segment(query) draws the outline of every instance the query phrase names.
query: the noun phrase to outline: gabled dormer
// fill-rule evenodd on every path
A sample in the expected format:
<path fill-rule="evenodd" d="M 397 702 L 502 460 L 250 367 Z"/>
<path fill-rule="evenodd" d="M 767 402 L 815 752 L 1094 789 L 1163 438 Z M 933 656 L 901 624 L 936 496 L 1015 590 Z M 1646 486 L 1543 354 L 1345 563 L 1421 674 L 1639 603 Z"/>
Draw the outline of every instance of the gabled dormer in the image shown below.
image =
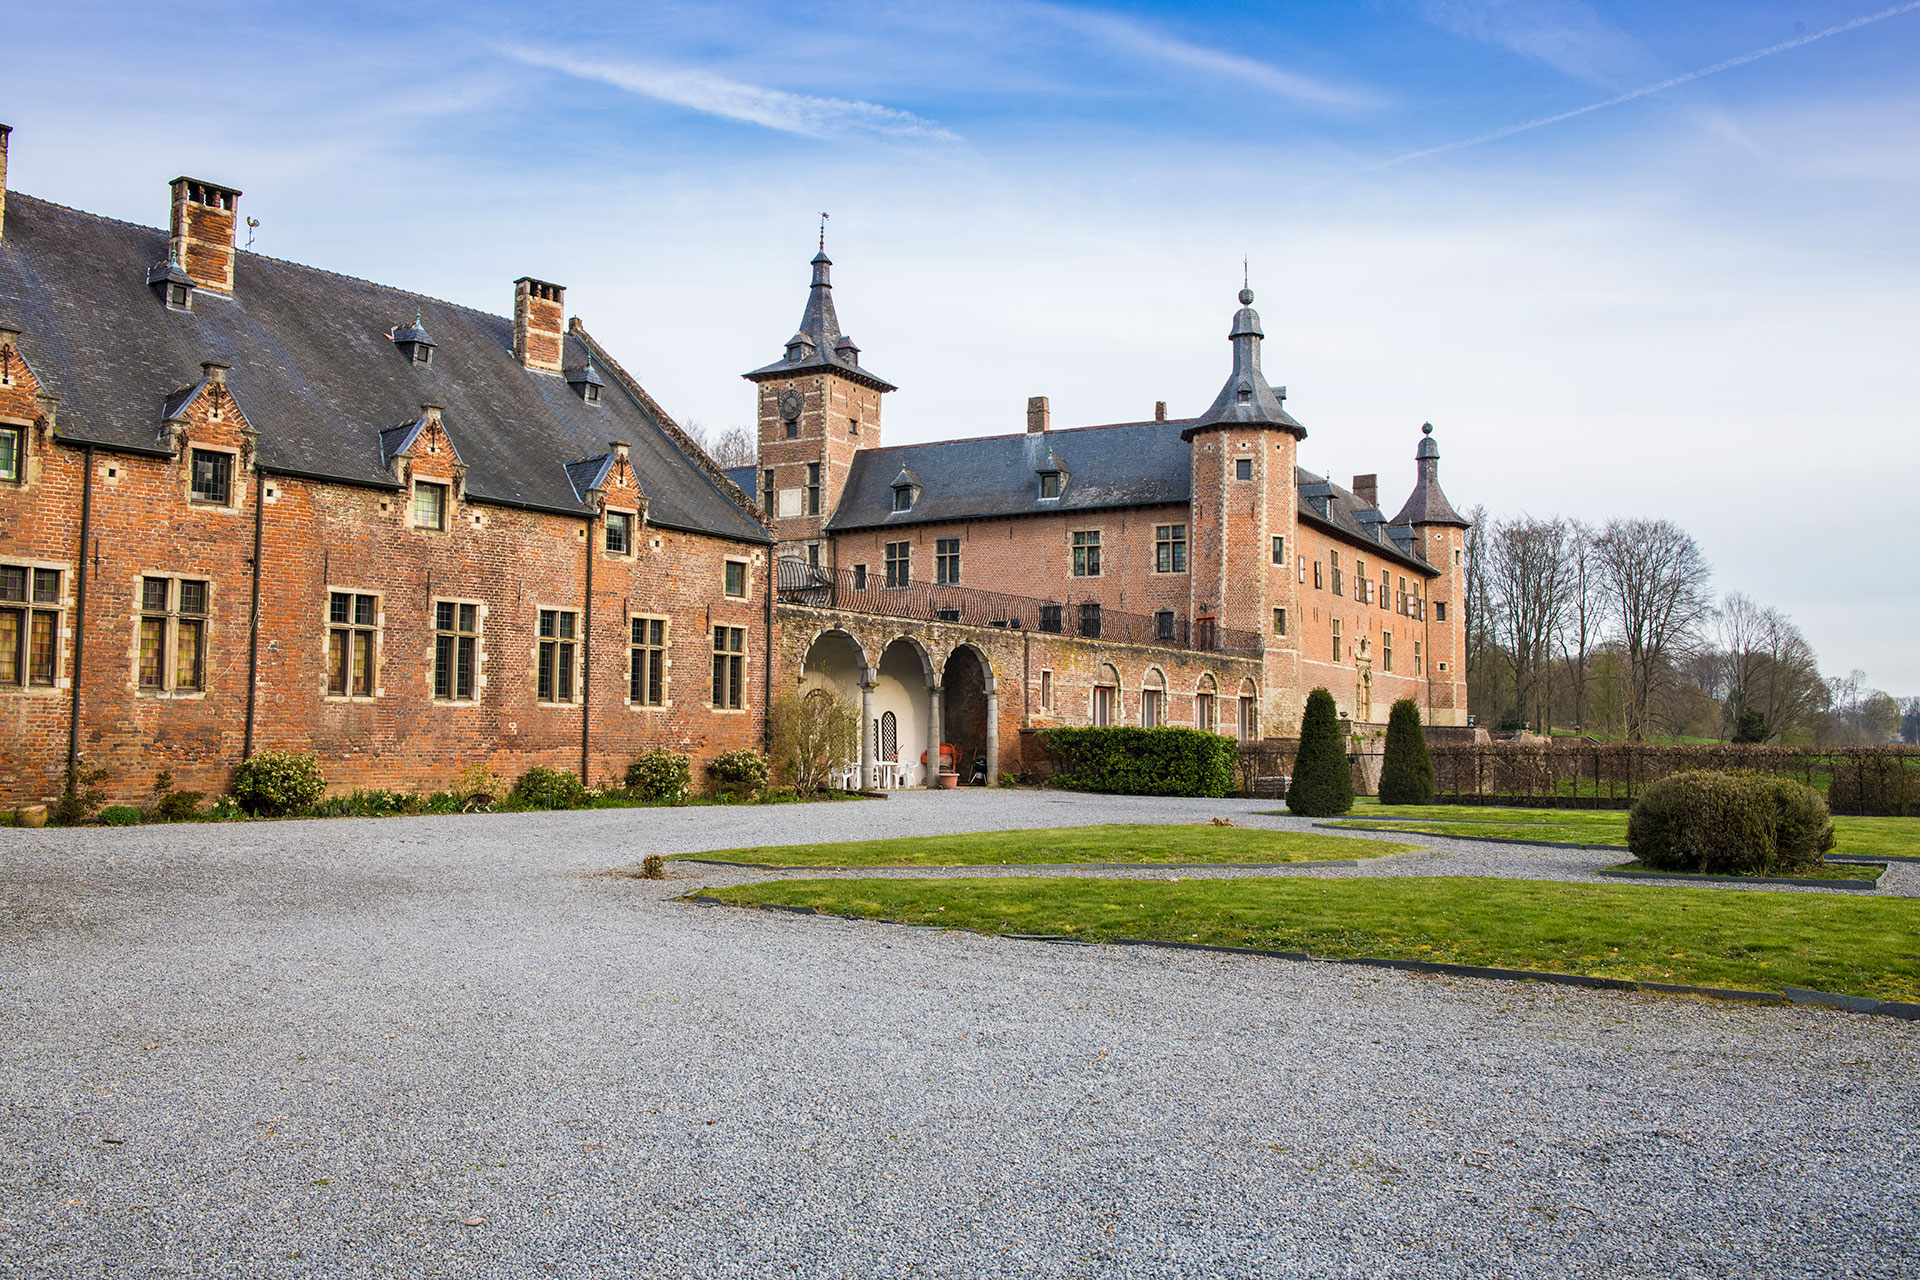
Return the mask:
<path fill-rule="evenodd" d="M 177 256 L 170 254 L 168 258 L 148 269 L 146 283 L 169 311 L 191 311 L 194 283 Z"/>
<path fill-rule="evenodd" d="M 891 511 L 897 514 L 911 511 L 923 489 L 917 473 L 910 468 L 903 465 L 891 485 L 893 496 Z"/>
<path fill-rule="evenodd" d="M 566 380 L 575 393 L 586 403 L 592 405 L 600 402 L 605 384 L 593 364 L 591 353 L 589 352 L 583 365 L 566 373 Z"/>
<path fill-rule="evenodd" d="M 159 434 L 165 446 L 185 465 L 186 499 L 193 505 L 236 511 L 241 504 L 241 477 L 252 464 L 258 435 L 228 385 L 229 366 L 219 361 L 203 361 L 200 381 L 173 391 L 163 402 Z"/>
<path fill-rule="evenodd" d="M 35 472 L 35 460 L 44 454 L 53 430 L 57 400 L 45 390 L 18 347 L 20 331 L 12 325 L 0 324 L 0 486 L 23 486 L 30 482 Z"/>
<path fill-rule="evenodd" d="M 403 505 L 408 527 L 441 533 L 451 529 L 464 494 L 466 467 L 449 435 L 439 404 L 423 404 L 420 416 L 380 432 L 381 460 L 407 495 Z"/>
<path fill-rule="evenodd" d="M 424 327 L 420 313 L 416 310 L 416 316 L 412 324 L 394 329 L 391 334 L 391 339 L 397 349 L 409 364 L 422 368 L 431 367 L 434 351 L 437 345 Z"/>
<path fill-rule="evenodd" d="M 648 501 L 632 463 L 630 441 L 611 441 L 608 452 L 565 464 L 566 473 L 578 500 L 598 513 L 602 527 L 602 551 L 610 557 L 629 557 L 635 555 L 644 531 Z"/>
<path fill-rule="evenodd" d="M 1049 448 L 1043 461 L 1036 471 L 1038 483 L 1038 497 L 1043 500 L 1060 499 L 1063 495 L 1069 476 L 1067 465 Z"/>

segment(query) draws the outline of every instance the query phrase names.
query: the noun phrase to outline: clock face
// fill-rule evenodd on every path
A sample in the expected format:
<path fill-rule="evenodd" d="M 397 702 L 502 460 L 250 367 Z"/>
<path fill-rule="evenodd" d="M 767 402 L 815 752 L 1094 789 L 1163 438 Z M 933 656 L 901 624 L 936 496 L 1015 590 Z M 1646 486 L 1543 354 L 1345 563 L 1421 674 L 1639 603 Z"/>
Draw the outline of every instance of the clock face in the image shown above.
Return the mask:
<path fill-rule="evenodd" d="M 778 402 L 781 416 L 786 419 L 792 419 L 798 417 L 803 407 L 803 396 L 797 391 L 789 389 L 781 394 Z"/>

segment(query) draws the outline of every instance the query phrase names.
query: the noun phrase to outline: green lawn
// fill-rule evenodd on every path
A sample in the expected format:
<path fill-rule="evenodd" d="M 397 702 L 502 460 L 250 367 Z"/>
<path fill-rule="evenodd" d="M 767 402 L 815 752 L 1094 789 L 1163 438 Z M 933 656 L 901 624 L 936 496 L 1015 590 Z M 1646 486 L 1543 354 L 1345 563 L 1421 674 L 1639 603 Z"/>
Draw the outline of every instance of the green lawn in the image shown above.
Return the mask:
<path fill-rule="evenodd" d="M 927 880 L 791 880 L 704 891 L 729 903 L 810 906 L 830 913 L 1004 934 L 1066 935 L 1092 941 L 1140 938 L 1306 951 L 1326 957 L 1377 956 L 1768 991 L 1791 985 L 1894 1000 L 1920 1000 L 1920 900 L 1641 885 L 1594 885 L 1479 878 L 1152 880 L 1001 877 Z"/>
<path fill-rule="evenodd" d="M 1285 832 L 1204 825 L 1110 825 L 1102 826 L 975 833 L 857 842 L 739 848 L 689 855 L 725 861 L 784 866 L 826 866 L 1037 865 L 1095 862 L 1158 864 L 1281 863 L 1378 858 L 1411 851 L 1417 846 L 1304 832 Z"/>
<path fill-rule="evenodd" d="M 1352 828 L 1378 831 L 1611 845 L 1625 848 L 1628 811 L 1448 805 L 1382 806 L 1371 800 L 1356 800 L 1354 810 L 1340 822 Z M 1920 855 L 1920 818 L 1835 816 L 1836 841 L 1832 854 L 1852 856 Z"/>
<path fill-rule="evenodd" d="M 1852 864 L 1828 864 L 1819 870 L 1802 873 L 1783 873 L 1779 878 L 1841 880 L 1870 882 L 1878 879 L 1884 872 L 1884 867 Z M 1695 874 L 1687 872 L 1652 871 L 1637 860 L 1611 865 L 1607 870 L 1628 871 L 1674 878 L 1686 877 Z"/>

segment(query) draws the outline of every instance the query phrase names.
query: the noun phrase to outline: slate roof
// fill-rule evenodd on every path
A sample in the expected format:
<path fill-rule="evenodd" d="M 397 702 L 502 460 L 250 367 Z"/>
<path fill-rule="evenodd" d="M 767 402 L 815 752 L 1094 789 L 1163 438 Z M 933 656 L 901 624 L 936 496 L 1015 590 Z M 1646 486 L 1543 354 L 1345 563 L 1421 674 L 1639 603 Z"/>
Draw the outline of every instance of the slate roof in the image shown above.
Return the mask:
<path fill-rule="evenodd" d="M 832 264 L 822 249 L 812 261 L 813 277 L 808 299 L 799 328 L 786 345 L 790 348 L 797 343 L 805 349 L 798 360 L 784 354 L 780 359 L 742 375 L 750 380 L 780 377 L 815 369 L 833 369 L 864 381 L 882 391 L 895 390 L 893 385 L 858 364 L 859 349 L 840 329 L 831 293 L 830 268 Z"/>
<path fill-rule="evenodd" d="M 1395 524 L 1408 525 L 1418 523 L 1455 525 L 1464 528 L 1472 525 L 1451 506 L 1440 486 L 1437 473 L 1440 454 L 1431 423 L 1423 424 L 1423 436 L 1416 453 L 1417 480 L 1415 488 L 1395 519 Z"/>
<path fill-rule="evenodd" d="M 1192 420 L 1142 422 L 859 450 L 855 455 L 839 506 L 826 526 L 833 532 L 974 518 L 1035 515 L 1058 511 L 1189 504 L 1191 499 L 1191 447 L 1182 437 Z M 1414 570 L 1431 575 L 1433 567 L 1412 549 L 1412 529 L 1389 527 L 1384 515 L 1349 491 L 1303 469 L 1296 469 L 1300 518 Z M 921 493 L 909 512 L 893 512 L 893 484 L 905 468 L 914 476 Z M 1059 499 L 1039 498 L 1039 473 L 1051 457 L 1064 467 L 1067 476 Z M 730 471 L 742 488 L 752 493 L 754 468 Z"/>
<path fill-rule="evenodd" d="M 442 424 L 468 468 L 465 487 L 473 499 L 576 515 L 587 514 L 566 464 L 603 455 L 612 440 L 628 440 L 653 523 L 742 541 L 767 542 L 767 533 L 676 439 L 679 430 L 582 330 L 568 333 L 562 364 L 571 370 L 593 361 L 616 385 L 594 405 L 585 404 L 564 378 L 525 369 L 512 356 L 512 320 L 381 285 L 239 251 L 232 300 L 196 289 L 191 312 L 168 311 L 146 284 L 148 269 L 167 256 L 167 234 L 8 192 L 5 238 L 0 241 L 0 321 L 20 328 L 19 347 L 50 393 L 58 396 L 58 433 L 63 440 L 152 453 L 163 452 L 162 415 L 170 394 L 199 380 L 203 360 L 229 364 L 228 389 L 259 436 L 260 463 L 269 471 L 392 489 L 381 433 L 416 421 L 425 403 L 443 406 Z M 387 335 L 417 313 L 438 342 L 431 366 L 411 365 Z"/>

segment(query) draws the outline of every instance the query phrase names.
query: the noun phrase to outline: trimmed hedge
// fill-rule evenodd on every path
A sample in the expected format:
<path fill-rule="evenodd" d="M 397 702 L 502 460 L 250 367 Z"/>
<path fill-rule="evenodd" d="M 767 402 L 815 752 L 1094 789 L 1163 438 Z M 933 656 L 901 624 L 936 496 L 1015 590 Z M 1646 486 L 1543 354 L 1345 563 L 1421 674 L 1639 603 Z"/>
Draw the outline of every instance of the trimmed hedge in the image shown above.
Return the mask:
<path fill-rule="evenodd" d="M 1232 787 L 1238 748 L 1233 740 L 1217 734 L 1189 728 L 1112 726 L 1108 727 L 1058 728 L 1043 732 L 1042 740 L 1056 767 L 1050 785 L 1076 790 L 1112 794 L 1218 798 L 1227 795 Z"/>
<path fill-rule="evenodd" d="M 1392 705 L 1386 738 L 1378 798 L 1381 805 L 1426 805 L 1432 802 L 1434 794 L 1433 767 L 1417 705 L 1412 698 L 1402 698 Z"/>
<path fill-rule="evenodd" d="M 1300 744 L 1288 790 L 1287 807 L 1291 813 L 1317 817 L 1336 816 L 1350 812 L 1354 797 L 1351 766 L 1340 731 L 1335 703 L 1329 691 L 1322 686 L 1309 693 L 1302 723 Z"/>
<path fill-rule="evenodd" d="M 1628 846 L 1641 863 L 1653 869 L 1728 875 L 1788 875 L 1820 867 L 1835 840 L 1825 800 L 1816 792 L 1793 781 L 1754 771 L 1698 771 L 1675 774 L 1652 784 L 1632 808 L 1628 825 Z"/>
<path fill-rule="evenodd" d="M 680 803 L 692 789 L 692 774 L 688 756 L 665 749 L 649 749 L 638 754 L 626 770 L 625 781 L 629 792 L 639 799 L 652 802 L 664 801 Z"/>

